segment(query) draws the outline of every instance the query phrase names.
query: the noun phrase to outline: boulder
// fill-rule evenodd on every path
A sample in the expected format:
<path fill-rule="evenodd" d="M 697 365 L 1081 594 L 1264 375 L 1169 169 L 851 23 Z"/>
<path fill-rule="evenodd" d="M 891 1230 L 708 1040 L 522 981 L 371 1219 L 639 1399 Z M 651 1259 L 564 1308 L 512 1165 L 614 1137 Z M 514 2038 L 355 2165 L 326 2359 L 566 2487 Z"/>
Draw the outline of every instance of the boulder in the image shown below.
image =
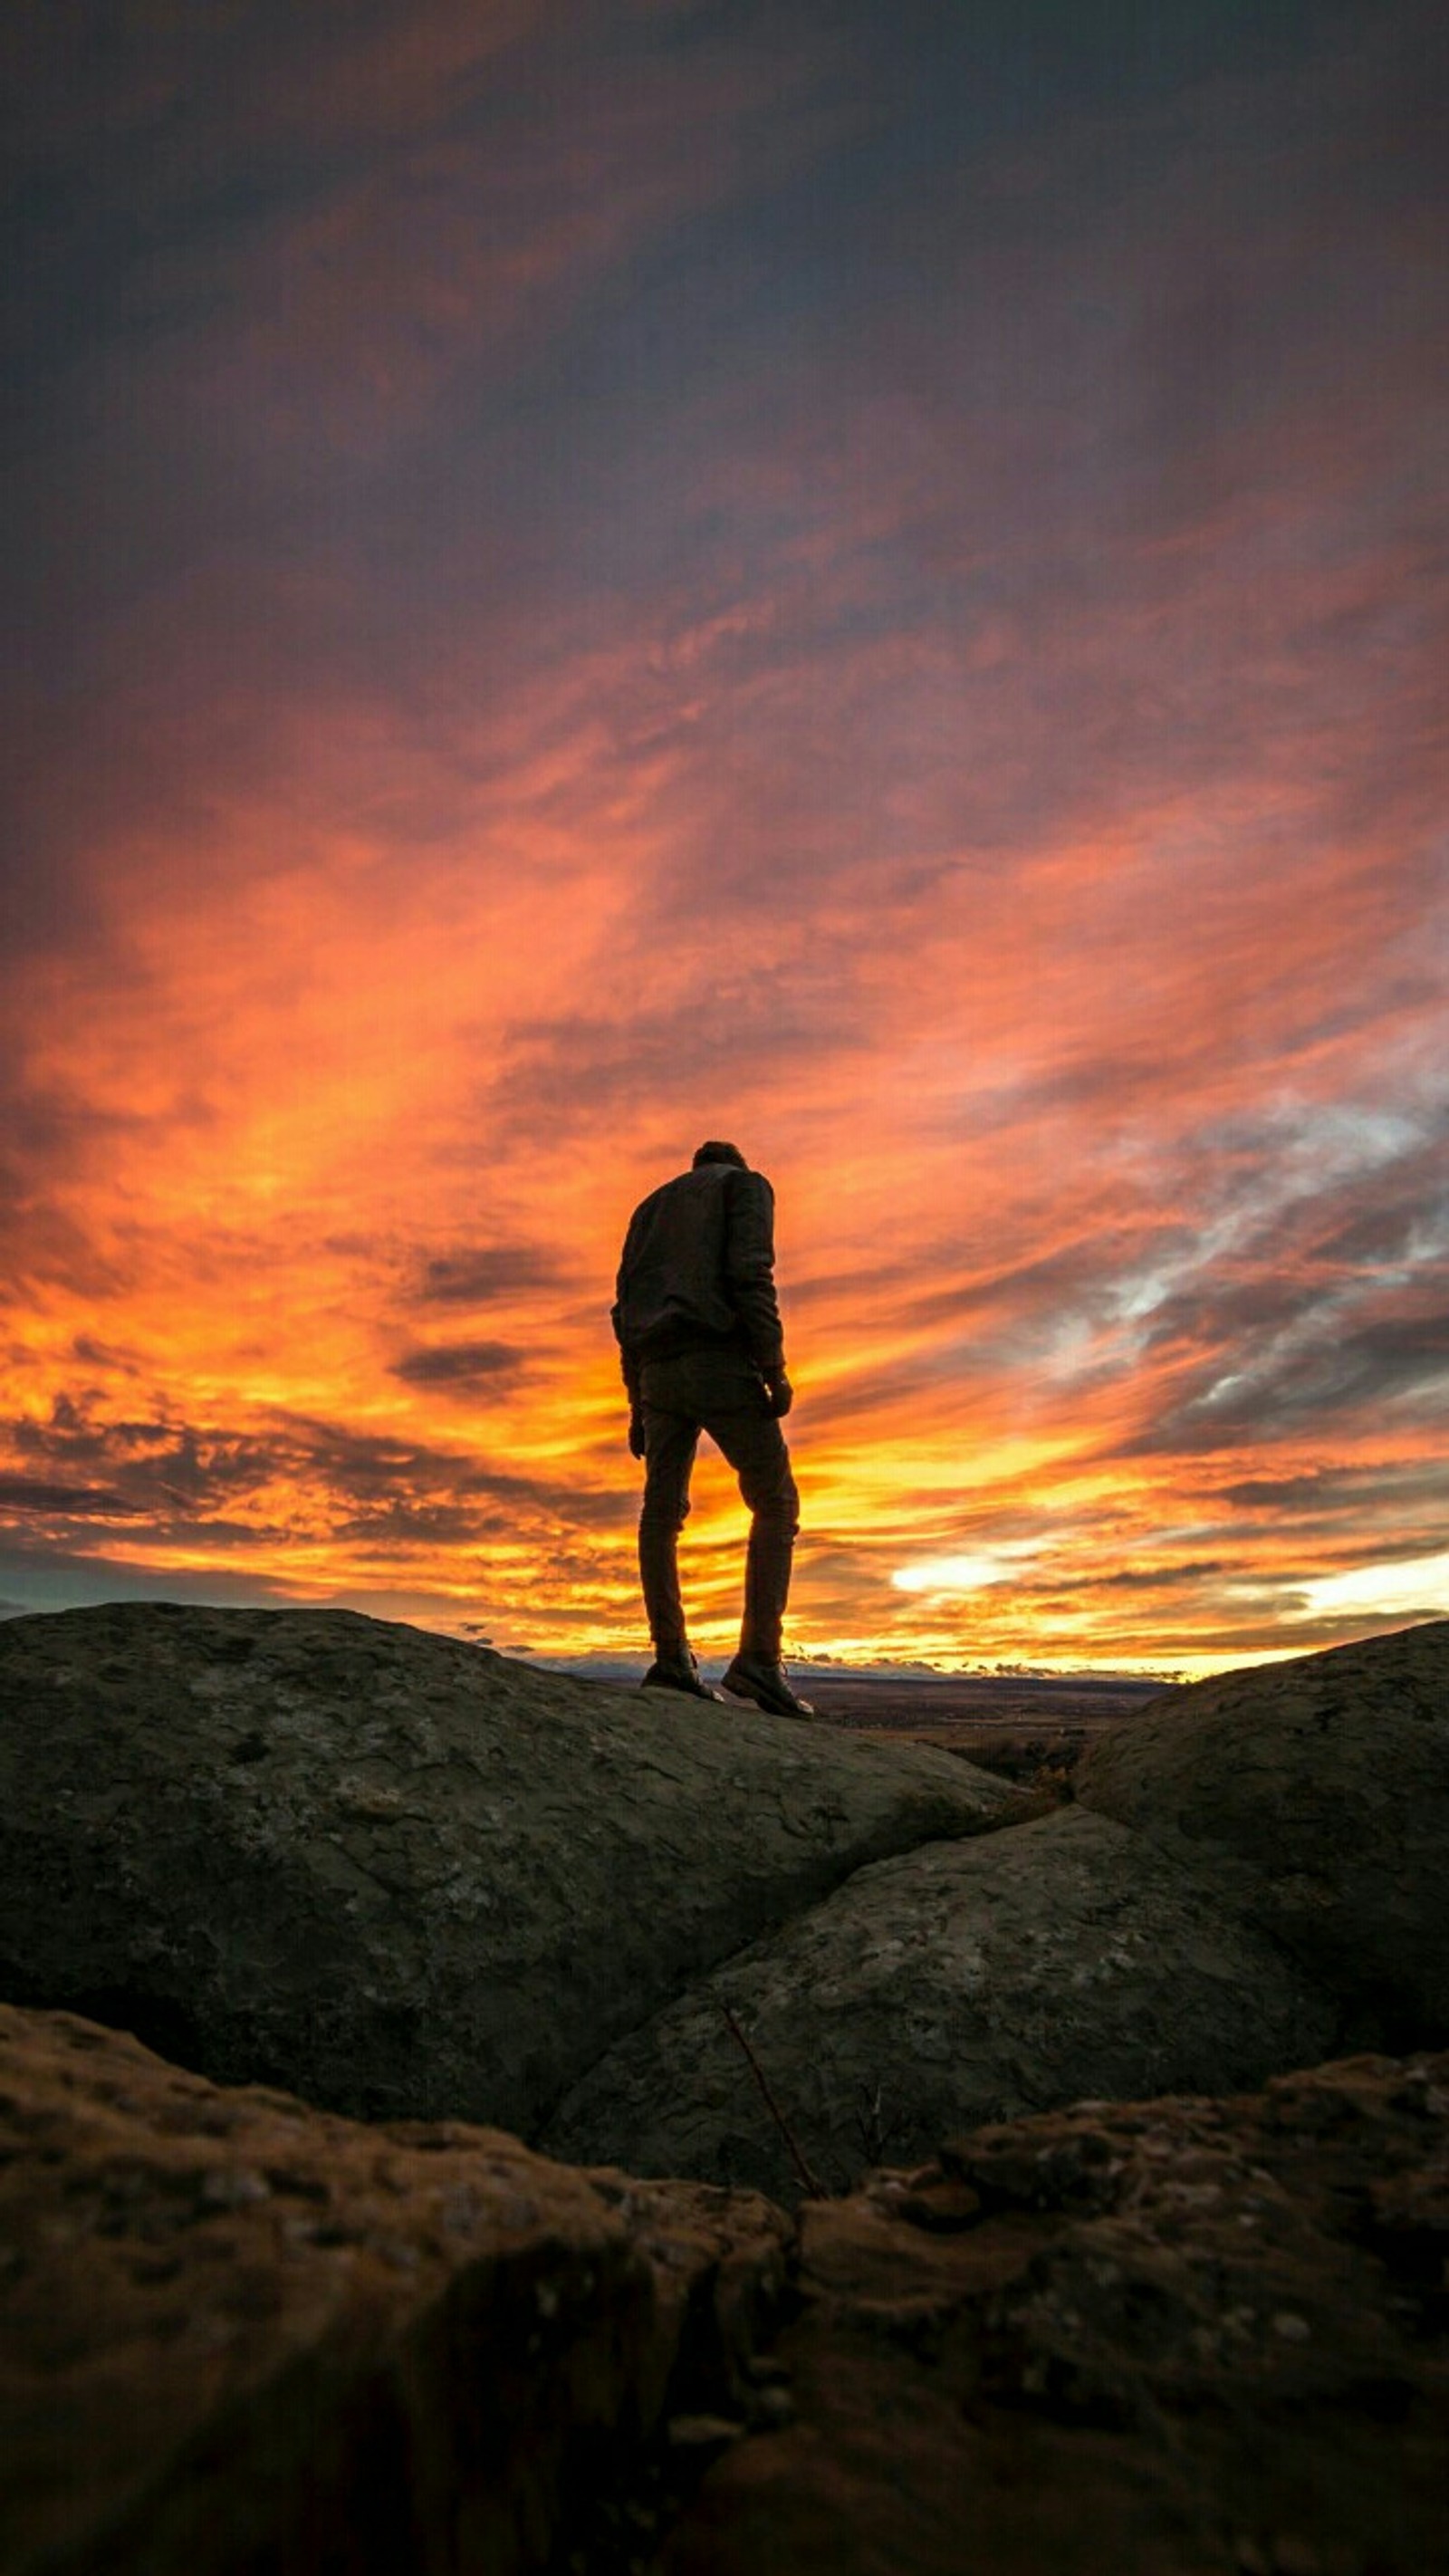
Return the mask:
<path fill-rule="evenodd" d="M 0 2559 L 13 2576 L 647 2576 L 961 2576 L 1041 2576 L 1418 2576 L 1442 2564 L 1449 2425 L 1449 2057 L 1364 2058 L 1279 2080 L 1255 2097 L 1091 2104 L 959 2133 L 920 2167 L 876 2170 L 854 2198 L 806 2202 L 794 2224 L 750 2194 L 558 2167 L 502 2135 L 453 2122 L 360 2126 L 263 2089 L 221 2090 L 94 2023 L 0 2008 Z"/>
<path fill-rule="evenodd" d="M 835 2191 L 880 2160 L 925 2155 L 955 2126 L 1074 2100 L 1177 2088 L 1228 2091 L 1322 2056 L 1335 2043 L 1336 2009 L 1271 1941 L 1220 1908 L 1213 1892 L 1157 1851 L 1151 1841 L 1104 1817 L 1065 1808 L 986 1839 L 927 1847 L 862 1869 L 829 1898 L 729 1961 L 608 2052 L 566 2097 L 544 2133 L 549 2151 L 570 2158 L 608 2153 L 643 2174 L 688 2173 L 799 2199 L 804 2169 Z"/>
<path fill-rule="evenodd" d="M 1362 2059 L 1275 2081 L 1260 2098 L 1089 2106 L 976 2131 L 916 2174 L 879 2174 L 860 2197 L 802 2208 L 796 2300 L 775 2352 L 794 2421 L 719 2458 L 684 2511 L 658 2563 L 661 2576 L 983 2576 L 1417 2576 L 1445 2565 L 1445 2462 L 1449 2455 L 1449 2311 L 1442 2292 L 1449 2249 L 1449 2055 L 1423 2060 Z"/>
<path fill-rule="evenodd" d="M 569 2172 L 532 2155 L 512 2138 L 455 2123 L 362 2128 L 266 2090 L 225 2092 L 163 2063 L 132 2039 L 72 2017 L 0 2009 L 0 2566 L 18 2576 L 431 2576 L 505 2576 L 564 2563 L 626 2565 L 608 2552 L 626 2527 L 637 2545 L 721 2441 L 741 2437 L 756 2405 L 749 2364 L 779 2302 L 789 2230 L 781 2215 L 749 2197 Z"/>
<path fill-rule="evenodd" d="M 1121 1722 L 1094 1750 L 1077 1784 L 1083 1803 L 1146 1834 L 1163 1852 L 1213 1870 L 1225 1895 L 1341 1999 L 1353 2044 L 1399 2047 L 1449 2041 L 1449 1905 L 1444 1890 L 1449 1843 L 1449 1620 L 1302 1658 L 1204 1681 Z"/>
<path fill-rule="evenodd" d="M 468 1644 L 343 1612 L 213 1610 L 144 1603 L 17 1618 L 0 1627 L 0 1995 L 120 2025 L 216 2080 L 280 2083 L 327 2107 L 367 2116 L 469 2116 L 527 2130 L 614 2039 L 634 2028 L 713 1964 L 825 1895 L 863 1864 L 937 1838 L 969 1835 L 1015 1812 L 1018 1793 L 946 1753 L 865 1745 L 820 1726 L 552 1675 Z"/>

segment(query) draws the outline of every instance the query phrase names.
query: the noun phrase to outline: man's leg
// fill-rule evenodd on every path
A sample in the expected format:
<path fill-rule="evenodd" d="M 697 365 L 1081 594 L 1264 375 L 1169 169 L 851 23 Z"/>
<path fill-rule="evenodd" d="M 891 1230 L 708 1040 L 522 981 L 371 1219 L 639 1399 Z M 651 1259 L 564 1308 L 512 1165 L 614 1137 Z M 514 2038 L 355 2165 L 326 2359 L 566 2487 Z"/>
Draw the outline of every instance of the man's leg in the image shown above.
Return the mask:
<path fill-rule="evenodd" d="M 794 1543 L 799 1525 L 798 1494 L 779 1420 L 769 1413 L 762 1394 L 759 1407 L 711 1411 L 704 1425 L 738 1476 L 742 1496 L 752 1515 L 747 1557 L 745 1597 L 740 1653 L 752 1659 L 777 1666 L 781 1658 L 783 1618 L 789 1591 Z"/>
<path fill-rule="evenodd" d="M 638 1534 L 639 1566 L 645 1608 L 656 1657 L 663 1664 L 682 1659 L 687 1651 L 687 1636 L 678 1575 L 677 1540 L 689 1512 L 689 1486 L 700 1426 L 688 1417 L 651 1406 L 646 1399 L 644 1409 L 646 1480 Z"/>

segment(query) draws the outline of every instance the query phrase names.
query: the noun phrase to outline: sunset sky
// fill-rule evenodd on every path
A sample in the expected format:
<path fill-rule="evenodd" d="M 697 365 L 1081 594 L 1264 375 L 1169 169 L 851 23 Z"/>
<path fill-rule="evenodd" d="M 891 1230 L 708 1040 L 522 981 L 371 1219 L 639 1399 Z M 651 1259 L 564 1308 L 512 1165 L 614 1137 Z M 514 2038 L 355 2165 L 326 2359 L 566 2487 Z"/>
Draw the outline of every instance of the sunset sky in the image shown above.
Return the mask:
<path fill-rule="evenodd" d="M 707 1135 L 732 1137 L 773 1182 L 804 1523 L 787 1643 L 793 1654 L 1197 1671 L 1359 1636 L 1449 1609 L 1445 927 L 1449 927 L 1449 46 L 1443 9 L 1260 0 L 556 0 L 34 0 L 13 10 L 4 470 L 7 695 L 0 937 L 0 1592 L 6 1612 L 121 1597 L 347 1605 L 537 1652 L 645 1651 L 633 1558 L 637 1489 L 607 1311 L 629 1210 Z M 722 1461 L 703 1455 L 683 1562 L 702 1652 L 736 1633 L 744 1516 Z"/>

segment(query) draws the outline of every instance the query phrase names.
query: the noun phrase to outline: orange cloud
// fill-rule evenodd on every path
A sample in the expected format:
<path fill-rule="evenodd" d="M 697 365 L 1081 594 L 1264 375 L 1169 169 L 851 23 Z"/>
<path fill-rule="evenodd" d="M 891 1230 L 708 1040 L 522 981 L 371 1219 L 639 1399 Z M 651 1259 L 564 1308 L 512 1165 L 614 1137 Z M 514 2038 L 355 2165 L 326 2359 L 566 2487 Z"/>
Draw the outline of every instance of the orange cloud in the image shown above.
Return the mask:
<path fill-rule="evenodd" d="M 733 1134 L 775 1180 L 805 1526 L 793 1611 L 796 1646 L 836 1653 L 1210 1666 L 1394 1619 L 1438 1565 L 1443 1491 L 1442 739 L 1433 722 L 1449 607 L 1432 515 L 1443 292 L 1414 211 L 1431 183 L 1402 57 L 1385 38 L 1196 81 L 1138 112 L 1047 97 L 1034 144 L 979 130 L 955 152 L 880 27 L 850 43 L 796 9 L 744 40 L 653 12 L 607 13 L 575 59 L 549 11 L 435 11 L 337 60 L 312 33 L 278 98 L 249 55 L 196 96 L 170 38 L 126 73 L 114 164 L 73 180 L 76 277 L 114 276 L 81 339 L 44 342 L 14 534 L 31 617 L 7 777 L 16 830 L 1 1053 L 0 1592 L 22 1605 L 127 1586 L 356 1602 L 570 1652 L 639 1641 L 633 1499 L 607 1309 L 629 1207 L 708 1132 Z M 687 1555 L 700 1644 L 724 1645 L 738 1611 L 740 1511 L 724 1468 L 705 1458 Z M 52 109 L 52 165 L 79 170 L 79 128 Z M 1405 142 L 1390 166 L 1350 149 L 1359 132 Z"/>

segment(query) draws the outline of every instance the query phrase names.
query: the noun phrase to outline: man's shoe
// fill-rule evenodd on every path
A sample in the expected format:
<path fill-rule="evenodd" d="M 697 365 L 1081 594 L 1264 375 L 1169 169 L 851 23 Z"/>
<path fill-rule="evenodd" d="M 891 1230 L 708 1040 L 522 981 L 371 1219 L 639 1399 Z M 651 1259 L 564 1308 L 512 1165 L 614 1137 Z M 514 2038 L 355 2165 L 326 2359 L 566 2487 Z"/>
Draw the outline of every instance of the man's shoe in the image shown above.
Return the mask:
<path fill-rule="evenodd" d="M 672 1690 L 715 1703 L 722 1702 L 723 1694 L 701 1679 L 693 1652 L 687 1649 L 679 1655 L 656 1660 L 644 1677 L 642 1687 Z"/>
<path fill-rule="evenodd" d="M 769 1712 L 805 1719 L 814 1718 L 813 1706 L 795 1693 L 779 1662 L 742 1653 L 736 1656 L 723 1677 L 723 1687 L 735 1697 L 751 1701 L 760 1708 Z"/>

